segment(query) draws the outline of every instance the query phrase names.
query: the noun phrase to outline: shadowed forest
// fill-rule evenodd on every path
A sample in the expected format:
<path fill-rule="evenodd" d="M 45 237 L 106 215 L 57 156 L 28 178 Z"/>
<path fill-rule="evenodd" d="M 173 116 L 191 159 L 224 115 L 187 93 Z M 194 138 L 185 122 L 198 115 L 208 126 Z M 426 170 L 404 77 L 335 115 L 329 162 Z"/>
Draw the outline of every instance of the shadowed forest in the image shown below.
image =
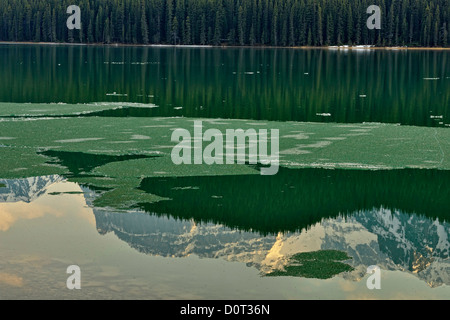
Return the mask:
<path fill-rule="evenodd" d="M 9 0 L 0 2 L 0 41 L 14 41 L 96 43 L 210 45 L 316 46 L 339 45 L 416 46 L 431 47 L 447 47 L 449 42 L 449 24 L 450 8 L 448 0 L 240 0 Z M 69 15 L 66 11 L 69 5 L 78 5 L 81 10 L 81 30 L 70 30 L 65 26 Z M 365 24 L 370 16 L 366 11 L 370 5 L 378 5 L 381 10 L 381 30 L 369 30 Z"/>

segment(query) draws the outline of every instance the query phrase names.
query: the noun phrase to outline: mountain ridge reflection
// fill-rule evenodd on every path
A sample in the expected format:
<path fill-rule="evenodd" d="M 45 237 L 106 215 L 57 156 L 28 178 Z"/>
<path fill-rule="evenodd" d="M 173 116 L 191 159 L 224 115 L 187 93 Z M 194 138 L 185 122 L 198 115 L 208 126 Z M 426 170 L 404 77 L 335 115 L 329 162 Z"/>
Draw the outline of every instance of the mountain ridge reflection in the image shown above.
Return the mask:
<path fill-rule="evenodd" d="M 217 204 L 216 200 L 225 201 L 228 194 L 219 191 L 227 189 L 227 180 L 218 186 L 210 184 L 214 177 L 170 178 L 144 178 L 142 184 L 146 191 L 156 187 L 160 193 L 186 193 L 191 197 L 192 203 L 185 201 L 185 211 L 183 215 L 165 210 L 172 207 L 166 205 L 183 199 L 178 196 L 172 200 L 153 203 L 155 211 L 143 211 L 139 208 L 119 211 L 113 208 L 100 208 L 93 205 L 100 192 L 81 185 L 86 205 L 92 209 L 97 232 L 102 235 L 112 233 L 134 250 L 147 255 L 167 257 L 186 257 L 194 254 L 202 258 L 219 258 L 229 261 L 241 262 L 258 270 L 263 276 L 286 267 L 290 256 L 303 252 L 316 252 L 326 250 L 345 252 L 352 259 L 345 262 L 352 266 L 353 271 L 340 274 L 342 278 L 357 282 L 364 277 L 367 266 L 375 264 L 386 270 L 395 270 L 412 274 L 433 287 L 450 284 L 448 255 L 450 250 L 448 215 L 445 210 L 448 200 L 448 171 L 410 169 L 368 172 L 352 170 L 282 170 L 277 181 L 272 180 L 266 186 L 256 179 L 263 176 L 234 176 L 225 178 L 235 186 L 234 194 L 253 186 L 255 194 L 259 191 L 269 209 L 280 208 L 276 211 L 249 212 L 245 220 L 219 221 L 220 216 L 212 216 L 217 212 L 198 209 L 196 216 L 190 212 L 193 204 L 203 200 L 203 208 L 209 209 L 208 204 Z M 32 204 L 36 198 L 48 194 L 57 201 L 78 196 L 66 193 L 64 198 L 44 190 L 51 184 L 53 192 L 59 190 L 53 185 L 64 182 L 60 176 L 46 176 L 23 180 L 0 180 L 6 187 L 8 202 L 14 202 L 14 196 L 19 202 L 26 198 Z M 336 204 L 327 203 L 325 207 L 308 210 L 306 219 L 297 219 L 305 207 L 296 206 L 303 196 L 311 196 L 312 192 L 319 193 L 329 188 L 326 196 L 310 200 L 307 204 L 321 203 L 324 198 L 334 201 L 330 195 L 352 193 L 353 201 L 347 201 L 342 211 L 331 212 L 322 209 Z M 278 194 L 273 195 L 275 202 L 262 191 L 270 187 L 283 186 L 288 197 L 297 196 L 288 206 L 282 208 L 278 205 L 284 198 Z M 279 229 L 275 232 L 267 232 L 265 225 L 278 219 L 283 220 L 273 227 L 292 225 L 290 229 Z M 428 209 L 419 214 L 407 210 L 407 202 L 412 207 Z M 239 227 L 229 222 L 244 222 L 251 223 L 252 229 Z M 231 198 L 234 207 L 242 205 L 241 198 Z M 291 187 L 303 182 L 304 192 Z M 203 190 L 202 197 L 192 196 L 192 192 Z M 408 192 L 392 193 L 397 187 Z M 293 208 L 299 211 L 294 214 L 284 208 Z M 373 192 L 384 185 L 384 189 L 378 193 Z M 297 193 L 288 194 L 290 189 L 296 189 Z M 350 190 L 344 189 L 352 184 L 356 185 Z M 212 191 L 216 197 L 206 198 Z M 148 183 L 161 182 L 150 187 Z M 187 185 L 199 188 L 182 188 Z M 216 177 L 220 183 L 224 177 Z M 273 218 L 267 215 L 274 212 Z M 192 185 L 192 179 L 198 182 Z"/>
<path fill-rule="evenodd" d="M 192 220 L 176 219 L 172 217 L 160 217 L 137 211 L 125 213 L 93 209 L 99 234 L 113 233 L 132 248 L 146 255 L 179 258 L 195 255 L 201 258 L 217 258 L 244 263 L 259 270 L 262 276 L 288 266 L 290 257 L 302 252 L 319 252 L 325 250 L 344 252 L 352 259 L 344 262 L 352 267 L 352 271 L 340 275 L 347 280 L 358 281 L 364 277 L 367 266 L 375 264 L 386 270 L 396 270 L 413 274 L 426 282 L 431 287 L 437 287 L 443 284 L 450 284 L 448 255 L 450 246 L 448 235 L 450 225 L 413 214 L 404 213 L 397 210 L 393 211 L 383 208 L 375 208 L 371 210 L 359 211 L 345 217 L 327 218 L 299 232 L 289 232 L 263 236 L 257 232 L 234 230 L 219 224 L 207 223 L 198 224 Z"/>

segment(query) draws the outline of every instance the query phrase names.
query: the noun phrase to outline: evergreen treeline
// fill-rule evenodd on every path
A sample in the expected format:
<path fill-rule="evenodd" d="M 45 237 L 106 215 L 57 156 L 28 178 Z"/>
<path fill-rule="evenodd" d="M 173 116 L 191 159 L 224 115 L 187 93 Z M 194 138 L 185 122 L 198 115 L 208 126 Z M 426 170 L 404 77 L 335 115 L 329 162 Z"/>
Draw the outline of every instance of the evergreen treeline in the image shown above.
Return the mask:
<path fill-rule="evenodd" d="M 449 0 L 8 0 L 0 2 L 0 41 L 72 42 L 97 43 L 161 44 L 232 45 L 313 46 L 350 44 L 389 46 L 447 46 L 450 41 L 450 28 L 449 21 L 450 11 Z M 372 3 L 381 7 L 382 30 L 370 30 L 365 26 L 369 15 L 365 11 Z M 78 5 L 81 9 L 82 30 L 68 30 L 66 23 L 68 16 L 66 10 L 69 5 Z"/>

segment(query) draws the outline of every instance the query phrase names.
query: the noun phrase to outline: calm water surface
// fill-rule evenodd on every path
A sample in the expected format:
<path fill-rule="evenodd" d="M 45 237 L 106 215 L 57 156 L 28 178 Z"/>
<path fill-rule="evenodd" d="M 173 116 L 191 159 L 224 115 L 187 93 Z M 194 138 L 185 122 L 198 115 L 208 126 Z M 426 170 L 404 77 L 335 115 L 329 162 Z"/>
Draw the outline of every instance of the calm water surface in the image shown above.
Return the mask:
<path fill-rule="evenodd" d="M 344 51 L 324 50 L 266 49 L 163 48 L 50 46 L 4 46 L 0 47 L 0 102 L 86 103 L 102 101 L 154 103 L 160 107 L 152 111 L 152 115 L 274 120 L 284 121 L 353 122 L 384 122 L 431 126 L 442 126 L 449 123 L 450 87 L 450 55 L 448 51 L 397 51 L 369 50 Z"/>
<path fill-rule="evenodd" d="M 449 151 L 450 72 L 448 51 L 354 51 L 270 49 L 173 48 L 1 45 L 0 54 L 0 299 L 427 299 L 450 299 L 450 260 L 450 164 L 446 157 Z M 260 176 L 254 166 L 177 167 L 170 161 L 170 133 L 175 127 L 192 125 L 191 120 L 202 118 L 209 127 L 280 127 L 282 166 L 276 176 Z M 67 290 L 67 267 L 74 264 L 81 267 L 82 290 Z M 381 267 L 381 290 L 369 290 L 366 285 L 368 265 Z"/>

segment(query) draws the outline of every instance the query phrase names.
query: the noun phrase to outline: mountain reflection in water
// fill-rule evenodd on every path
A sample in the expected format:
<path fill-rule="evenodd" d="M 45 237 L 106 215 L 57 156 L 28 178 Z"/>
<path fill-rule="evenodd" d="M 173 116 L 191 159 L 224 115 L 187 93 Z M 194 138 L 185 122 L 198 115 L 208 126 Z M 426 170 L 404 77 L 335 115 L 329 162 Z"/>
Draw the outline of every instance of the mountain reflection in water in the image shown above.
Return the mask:
<path fill-rule="evenodd" d="M 209 223 L 197 223 L 192 220 L 175 219 L 171 217 L 159 217 L 136 211 L 127 214 L 102 210 L 94 210 L 98 232 L 104 234 L 111 232 L 137 250 L 145 254 L 169 257 L 185 257 L 193 254 L 203 258 L 221 258 L 226 260 L 243 262 L 260 270 L 262 275 L 269 274 L 275 270 L 282 270 L 289 262 L 289 258 L 297 253 L 325 250 L 334 250 L 342 252 L 352 258 L 344 262 L 352 267 L 354 271 L 341 275 L 347 279 L 355 281 L 359 280 L 365 275 L 367 266 L 375 264 L 386 270 L 398 270 L 412 273 L 433 287 L 450 284 L 448 255 L 450 246 L 448 234 L 450 226 L 447 222 L 440 222 L 416 215 L 382 208 L 375 209 L 358 211 L 345 217 L 325 218 L 303 230 L 298 232 L 287 232 L 264 236 L 257 232 L 236 230 L 219 224 Z"/>
<path fill-rule="evenodd" d="M 273 176 L 244 175 L 186 177 L 155 177 L 143 179 L 140 188 L 146 192 L 170 199 L 151 203 L 140 203 L 140 209 L 159 215 L 166 215 L 183 219 L 193 219 L 199 222 L 212 222 L 243 230 L 258 231 L 264 235 L 288 231 L 293 232 L 307 228 L 323 219 L 362 210 L 382 207 L 420 214 L 433 219 L 448 220 L 450 216 L 450 171 L 409 169 L 393 170 L 339 170 L 317 169 L 291 169 L 280 167 L 278 174 Z"/>
<path fill-rule="evenodd" d="M 358 171 L 310 169 L 290 170 L 282 168 L 281 172 L 264 183 L 254 180 L 268 178 L 261 175 L 220 177 L 147 178 L 143 180 L 141 188 L 149 192 L 153 185 L 160 194 L 174 199 L 141 205 L 149 212 L 143 212 L 137 208 L 119 212 L 112 208 L 97 208 L 92 204 L 99 193 L 82 186 L 86 202 L 93 210 L 97 231 L 101 234 L 113 233 L 136 250 L 149 255 L 169 257 L 185 257 L 193 254 L 203 258 L 218 258 L 246 263 L 266 275 L 288 267 L 290 258 L 304 252 L 340 251 L 351 259 L 342 262 L 351 266 L 351 271 L 339 275 L 346 279 L 357 281 L 365 275 L 367 266 L 375 264 L 386 270 L 397 270 L 413 274 L 433 287 L 450 283 L 448 258 L 450 249 L 448 216 L 449 182 L 447 171 L 410 169 L 386 171 Z M 63 177 L 47 176 L 30 179 L 0 180 L 3 201 L 31 201 L 44 194 L 48 186 L 61 181 Z M 252 211 L 248 207 L 254 199 L 258 195 L 264 199 L 265 205 Z M 234 189 L 229 191 L 227 183 L 233 183 Z M 279 190 L 279 193 L 271 195 L 269 190 Z M 411 212 L 410 207 L 422 209 Z M 312 277 L 324 277 L 318 274 Z"/>

